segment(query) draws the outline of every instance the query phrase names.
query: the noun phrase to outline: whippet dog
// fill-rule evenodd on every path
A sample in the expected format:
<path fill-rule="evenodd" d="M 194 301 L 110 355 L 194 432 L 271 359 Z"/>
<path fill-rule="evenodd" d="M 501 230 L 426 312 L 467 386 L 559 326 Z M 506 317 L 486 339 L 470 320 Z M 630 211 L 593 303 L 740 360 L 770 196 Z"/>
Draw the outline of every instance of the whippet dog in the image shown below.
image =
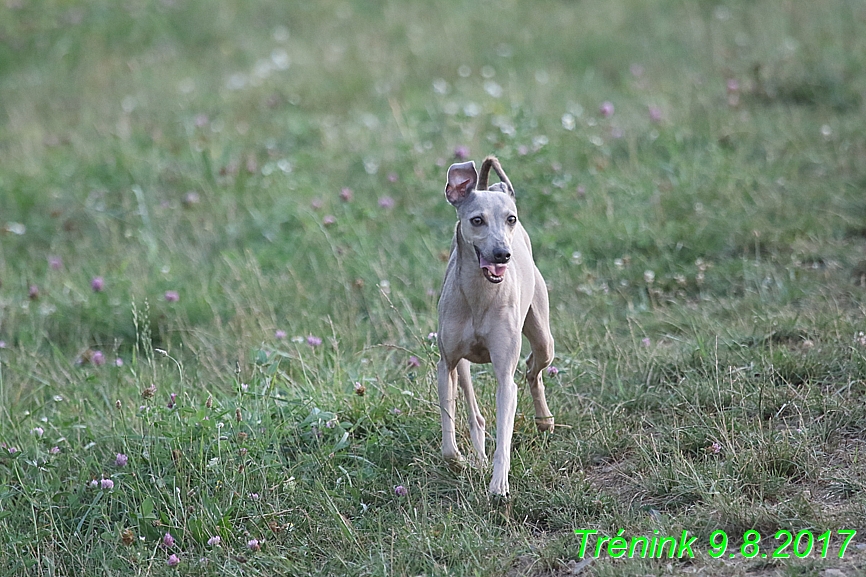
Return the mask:
<path fill-rule="evenodd" d="M 542 372 L 553 360 L 554 345 L 549 326 L 549 305 L 546 284 L 533 259 L 529 236 L 518 220 L 514 189 L 496 157 L 489 156 L 483 161 L 479 176 L 472 161 L 453 164 L 448 169 L 445 193 L 448 202 L 456 208 L 458 217 L 438 309 L 439 323 L 437 340 L 440 354 L 438 365 L 438 394 L 442 420 L 443 457 L 453 464 L 464 460 L 455 442 L 455 409 L 458 383 L 463 391 L 467 405 L 470 437 L 474 452 L 471 460 L 478 466 L 485 466 L 485 420 L 479 409 L 470 376 L 469 363 L 491 363 L 498 383 L 496 394 L 496 446 L 493 458 L 493 473 L 488 492 L 494 495 L 508 497 L 512 438 L 517 402 L 517 387 L 514 378 L 521 350 L 521 333 L 527 337 L 531 347 L 526 375 L 534 405 L 536 426 L 541 431 L 553 431 L 554 420 L 546 401 Z M 501 181 L 488 188 L 488 174 L 492 167 Z"/>

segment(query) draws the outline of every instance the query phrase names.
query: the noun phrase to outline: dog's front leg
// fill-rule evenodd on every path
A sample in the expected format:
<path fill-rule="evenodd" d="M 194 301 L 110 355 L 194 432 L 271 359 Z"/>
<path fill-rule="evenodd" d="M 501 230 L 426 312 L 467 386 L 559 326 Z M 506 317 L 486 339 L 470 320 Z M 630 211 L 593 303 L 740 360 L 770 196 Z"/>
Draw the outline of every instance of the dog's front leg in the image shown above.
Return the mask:
<path fill-rule="evenodd" d="M 455 424 L 454 418 L 456 407 L 457 383 L 457 368 L 450 368 L 444 358 L 440 358 L 437 366 L 438 390 L 442 427 L 442 454 L 446 461 L 453 463 L 463 460 L 456 443 Z"/>
<path fill-rule="evenodd" d="M 496 447 L 493 458 L 493 475 L 489 490 L 490 494 L 507 497 L 509 493 L 509 485 L 508 478 L 510 469 L 511 449 L 517 403 L 517 386 L 514 380 L 514 376 L 520 351 L 520 338 L 519 333 L 516 339 L 512 339 L 508 342 L 498 342 L 495 350 L 491 349 L 491 359 L 498 384 L 496 395 Z"/>

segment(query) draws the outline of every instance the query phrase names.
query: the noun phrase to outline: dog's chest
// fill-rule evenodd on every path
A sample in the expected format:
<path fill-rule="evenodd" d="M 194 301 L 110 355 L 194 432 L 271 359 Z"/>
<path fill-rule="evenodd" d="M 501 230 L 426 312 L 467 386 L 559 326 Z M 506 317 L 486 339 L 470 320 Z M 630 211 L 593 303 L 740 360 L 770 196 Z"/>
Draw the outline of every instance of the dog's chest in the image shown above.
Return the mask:
<path fill-rule="evenodd" d="M 521 324 L 516 323 L 514 319 L 505 319 L 501 317 L 498 321 L 490 322 L 490 317 L 480 319 L 470 314 L 464 319 L 464 323 L 460 330 L 453 336 L 457 336 L 455 347 L 459 357 L 465 358 L 475 364 L 485 364 L 491 362 L 491 347 L 495 347 L 509 336 L 520 334 L 519 328 L 515 331 L 505 329 L 505 327 L 520 327 Z"/>

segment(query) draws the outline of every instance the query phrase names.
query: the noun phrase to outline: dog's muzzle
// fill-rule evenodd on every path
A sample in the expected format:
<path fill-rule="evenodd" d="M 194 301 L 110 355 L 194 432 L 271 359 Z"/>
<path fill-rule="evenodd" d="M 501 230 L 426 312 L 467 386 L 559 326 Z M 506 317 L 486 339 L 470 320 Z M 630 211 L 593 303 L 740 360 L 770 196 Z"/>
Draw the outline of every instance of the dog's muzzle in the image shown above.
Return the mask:
<path fill-rule="evenodd" d="M 480 250 L 476 247 L 474 247 L 479 261 L 479 265 L 483 272 L 484 277 L 490 282 L 496 284 L 501 283 L 504 279 L 504 275 L 507 269 L 507 263 L 492 263 L 485 259 Z"/>

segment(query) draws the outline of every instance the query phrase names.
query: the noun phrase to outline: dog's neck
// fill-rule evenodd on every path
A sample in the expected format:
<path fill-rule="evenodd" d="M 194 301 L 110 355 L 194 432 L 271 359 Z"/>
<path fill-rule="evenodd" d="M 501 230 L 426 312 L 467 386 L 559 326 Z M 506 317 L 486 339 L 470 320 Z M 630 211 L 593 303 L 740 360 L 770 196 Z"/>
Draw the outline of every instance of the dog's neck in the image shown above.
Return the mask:
<path fill-rule="evenodd" d="M 468 251 L 464 254 L 460 254 L 461 258 L 467 255 L 474 255 L 474 249 L 471 243 L 466 240 L 463 236 L 462 229 L 463 224 L 461 220 L 458 220 L 455 231 L 455 237 L 458 251 Z"/>

